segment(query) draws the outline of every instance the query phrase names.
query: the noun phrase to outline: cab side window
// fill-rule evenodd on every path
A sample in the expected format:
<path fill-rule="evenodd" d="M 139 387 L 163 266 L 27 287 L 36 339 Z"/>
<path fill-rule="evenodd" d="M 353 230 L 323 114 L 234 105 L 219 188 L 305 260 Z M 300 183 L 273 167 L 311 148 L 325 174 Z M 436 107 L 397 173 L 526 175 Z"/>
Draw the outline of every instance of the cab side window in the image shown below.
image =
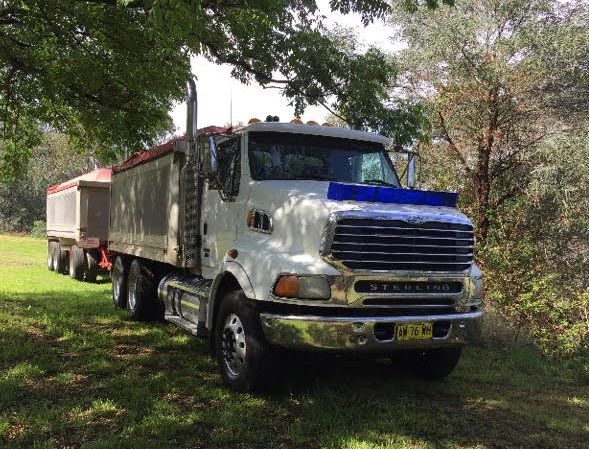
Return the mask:
<path fill-rule="evenodd" d="M 240 138 L 233 138 L 220 142 L 217 147 L 218 157 L 218 170 L 219 190 L 224 200 L 234 198 L 239 194 L 239 190 L 241 166 L 241 151 Z"/>

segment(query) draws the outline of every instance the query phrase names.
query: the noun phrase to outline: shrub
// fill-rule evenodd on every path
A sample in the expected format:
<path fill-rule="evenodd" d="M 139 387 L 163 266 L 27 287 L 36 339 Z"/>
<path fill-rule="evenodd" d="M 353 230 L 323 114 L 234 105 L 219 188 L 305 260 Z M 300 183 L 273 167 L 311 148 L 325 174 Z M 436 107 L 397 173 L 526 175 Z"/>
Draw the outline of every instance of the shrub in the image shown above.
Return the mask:
<path fill-rule="evenodd" d="M 46 236 L 46 226 L 44 221 L 40 220 L 35 220 L 31 229 L 30 234 L 32 237 L 43 238 Z"/>

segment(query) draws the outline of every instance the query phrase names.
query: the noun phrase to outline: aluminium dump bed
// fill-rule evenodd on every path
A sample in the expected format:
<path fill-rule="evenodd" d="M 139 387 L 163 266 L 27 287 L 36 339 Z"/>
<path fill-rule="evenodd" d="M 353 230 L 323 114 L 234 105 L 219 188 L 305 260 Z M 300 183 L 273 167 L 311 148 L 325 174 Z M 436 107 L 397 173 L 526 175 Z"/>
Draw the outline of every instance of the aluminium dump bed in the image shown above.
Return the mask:
<path fill-rule="evenodd" d="M 85 174 L 60 184 L 52 186 L 47 189 L 46 218 L 47 238 L 59 239 L 70 244 L 76 243 L 80 246 L 98 246 L 108 240 L 108 224 L 110 197 L 111 168 L 102 168 Z"/>
<path fill-rule="evenodd" d="M 184 166 L 185 138 L 180 137 L 149 150 L 136 153 L 119 165 L 113 167 L 111 194 L 109 250 L 169 264 L 179 267 L 186 266 L 181 253 L 182 246 L 184 214 L 182 171 Z M 229 128 L 207 127 L 198 131 L 202 134 L 224 133 Z"/>

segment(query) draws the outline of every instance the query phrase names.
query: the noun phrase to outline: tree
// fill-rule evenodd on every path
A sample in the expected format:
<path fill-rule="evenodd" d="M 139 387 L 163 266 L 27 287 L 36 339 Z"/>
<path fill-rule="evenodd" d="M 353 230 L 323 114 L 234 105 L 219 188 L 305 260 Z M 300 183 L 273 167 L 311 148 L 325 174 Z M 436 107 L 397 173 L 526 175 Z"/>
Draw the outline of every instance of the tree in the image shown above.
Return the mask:
<path fill-rule="evenodd" d="M 56 184 L 75 177 L 95 168 L 96 163 L 93 152 L 78 153 L 69 145 L 67 137 L 61 134 L 50 132 L 44 132 L 41 137 L 41 141 L 35 150 L 35 156 L 27 163 L 25 179 L 16 179 L 0 183 L 0 231 L 15 231 L 20 232 L 29 231 L 36 220 L 45 222 L 46 190 L 49 185 Z"/>
<path fill-rule="evenodd" d="M 430 14 L 417 13 L 412 15 L 398 10 L 393 19 L 401 24 L 402 34 L 409 47 L 401 56 L 407 70 L 406 81 L 410 94 L 427 102 L 430 106 L 433 129 L 432 144 L 450 153 L 465 175 L 474 199 L 474 212 L 480 244 L 486 240 L 495 214 L 509 201 L 522 194 L 529 180 L 532 154 L 539 144 L 554 128 L 555 95 L 542 95 L 551 85 L 555 92 L 558 86 L 564 87 L 566 73 L 578 73 L 581 49 L 586 52 L 588 40 L 586 13 L 584 20 L 578 16 L 578 10 L 554 1 L 542 0 L 481 0 L 457 2 L 455 9 L 443 7 Z"/>
<path fill-rule="evenodd" d="M 547 352 L 560 355 L 586 354 L 589 349 L 589 236 L 587 182 L 589 176 L 586 114 L 582 106 L 589 103 L 588 90 L 589 9 L 586 2 L 566 3 L 547 0 L 479 0 L 457 2 L 456 8 L 441 8 L 433 13 L 409 15 L 396 10 L 393 21 L 401 25 L 401 33 L 409 45 L 398 57 L 402 94 L 425 104 L 431 121 L 430 140 L 420 144 L 422 175 L 426 175 L 428 187 L 459 190 L 461 194 L 461 206 L 477 224 L 477 262 L 484 267 L 486 308 L 500 312 L 500 325 L 513 328 L 529 337 Z"/>
<path fill-rule="evenodd" d="M 388 80 L 394 76 L 394 68 L 382 53 L 374 49 L 351 54 L 341 50 L 327 36 L 314 0 L 264 2 L 260 1 L 127 0 L 1 0 L 0 5 L 0 103 L 1 145 L 0 177 L 8 178 L 22 172 L 34 146 L 39 142 L 40 127 L 45 126 L 67 133 L 80 142 L 99 142 L 102 149 L 96 154 L 104 163 L 113 160 L 128 148 L 139 148 L 151 142 L 158 133 L 170 126 L 169 112 L 172 102 L 182 98 L 185 80 L 190 76 L 189 55 L 202 54 L 216 62 L 234 65 L 233 75 L 242 81 L 279 86 L 300 113 L 306 104 L 321 104 L 341 110 L 345 119 L 355 127 L 391 129 L 391 120 L 397 123 L 399 139 L 410 140 L 417 129 L 411 123 L 413 112 L 384 105 Z M 351 11 L 360 13 L 365 23 L 384 17 L 390 7 L 385 0 L 330 0 L 331 8 L 346 13 Z M 416 8 L 419 0 L 402 0 L 407 7 Z M 428 5 L 435 6 L 437 1 L 427 0 Z"/>

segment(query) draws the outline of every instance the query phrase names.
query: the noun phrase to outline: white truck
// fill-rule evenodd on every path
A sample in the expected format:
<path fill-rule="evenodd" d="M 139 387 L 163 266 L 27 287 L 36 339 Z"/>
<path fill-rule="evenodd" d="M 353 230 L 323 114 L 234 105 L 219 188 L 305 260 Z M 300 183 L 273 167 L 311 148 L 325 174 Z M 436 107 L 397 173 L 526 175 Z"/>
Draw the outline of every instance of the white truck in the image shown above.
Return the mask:
<path fill-rule="evenodd" d="M 455 208 L 456 194 L 402 188 L 389 154 L 389 139 L 372 133 L 334 127 L 274 122 L 254 123 L 239 129 L 214 128 L 196 129 L 196 94 L 193 82 L 189 83 L 187 136 L 133 157 L 113 169 L 110 217 L 109 252 L 113 262 L 112 282 L 113 302 L 126 309 L 131 319 L 161 317 L 199 336 L 208 337 L 224 382 L 235 390 L 246 391 L 264 383 L 275 361 L 276 349 L 365 353 L 388 357 L 398 352 L 404 365 L 423 377 L 440 378 L 450 373 L 458 361 L 470 327 L 482 314 L 482 273 L 473 260 L 473 227 L 469 219 Z M 413 187 L 414 159 L 410 154 L 408 184 Z"/>

